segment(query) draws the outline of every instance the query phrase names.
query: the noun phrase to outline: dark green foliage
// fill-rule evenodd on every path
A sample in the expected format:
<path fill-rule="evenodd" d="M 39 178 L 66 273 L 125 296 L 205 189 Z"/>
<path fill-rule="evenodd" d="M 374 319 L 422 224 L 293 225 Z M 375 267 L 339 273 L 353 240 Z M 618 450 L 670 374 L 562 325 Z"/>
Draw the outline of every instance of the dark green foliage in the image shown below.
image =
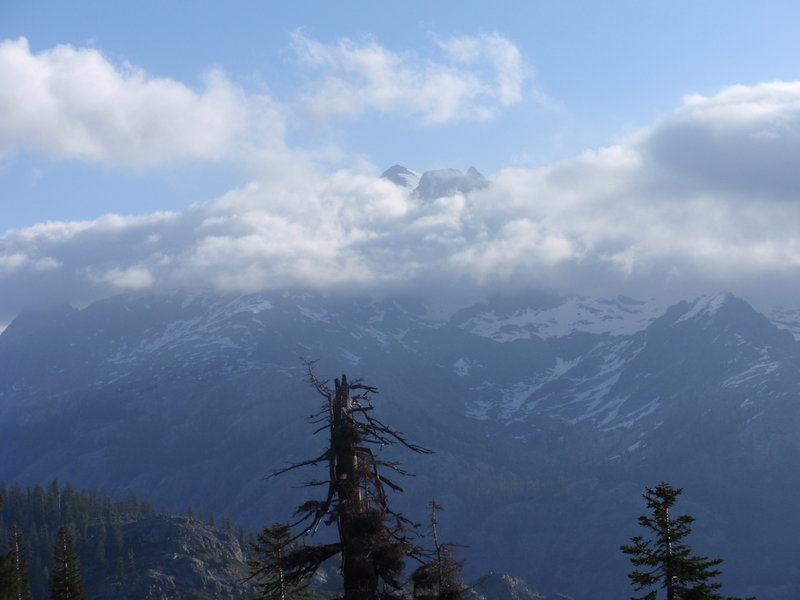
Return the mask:
<path fill-rule="evenodd" d="M 52 569 L 50 577 L 50 600 L 84 600 L 83 589 L 83 582 L 78 555 L 74 552 L 73 540 L 67 528 L 62 525 L 58 530 L 53 555 Z"/>
<path fill-rule="evenodd" d="M 0 600 L 12 599 L 14 597 L 13 580 L 12 556 L 10 552 L 4 554 L 0 554 Z M 3 508 L 4 502 L 3 498 L 0 494 L 0 510 Z"/>
<path fill-rule="evenodd" d="M 20 528 L 15 522 L 11 528 L 9 536 L 9 542 L 11 562 L 13 588 L 15 591 L 14 600 L 31 600 L 31 595 L 27 561 L 26 557 L 27 553 L 27 548 Z"/>
<path fill-rule="evenodd" d="M 15 600 L 17 596 L 18 587 L 14 577 L 13 564 L 13 559 L 10 552 L 0 555 L 0 600 Z"/>
<path fill-rule="evenodd" d="M 291 527 L 286 524 L 277 523 L 264 528 L 252 545 L 256 558 L 248 562 L 251 572 L 251 581 L 259 590 L 257 598 L 267 600 L 303 600 L 311 597 L 308 582 L 291 582 L 286 580 L 283 561 L 284 555 L 290 551 L 297 549 L 291 547 Z"/>
<path fill-rule="evenodd" d="M 9 551 L 0 555 L 0 600 L 31 600 L 30 585 L 29 585 L 25 546 L 21 531 L 18 525 L 15 523 L 11 526 L 8 538 Z M 3 509 L 3 497 L 0 495 L 0 509 Z"/>
<path fill-rule="evenodd" d="M 62 523 L 71 530 L 75 550 L 85 562 L 100 564 L 102 556 L 109 565 L 116 565 L 118 558 L 129 564 L 122 533 L 123 524 L 153 516 L 154 512 L 151 505 L 132 495 L 124 499 L 114 500 L 91 491 L 76 491 L 70 486 L 52 482 L 46 488 L 39 485 L 26 489 L 16 486 L 0 486 L 0 493 L 5 497 L 6 505 L 0 520 L 0 539 L 9 539 L 13 531 L 14 524 L 18 524 L 21 540 L 20 547 L 26 562 L 33 598 L 47 598 L 52 553 L 56 542 L 54 535 Z"/>
<path fill-rule="evenodd" d="M 692 554 L 692 549 L 683 541 L 690 533 L 694 518 L 688 515 L 681 515 L 672 519 L 670 512 L 682 490 L 663 482 L 652 488 L 647 488 L 643 495 L 651 514 L 638 517 L 639 524 L 653 532 L 651 540 L 640 536 L 631 537 L 631 544 L 622 545 L 621 550 L 630 556 L 630 561 L 637 569 L 628 575 L 637 592 L 648 590 L 643 596 L 634 596 L 631 600 L 658 600 L 658 587 L 664 590 L 666 600 L 739 600 L 722 596 L 718 591 L 722 584 L 713 580 L 722 572 L 716 567 L 723 562 L 721 558 L 711 558 Z"/>
<path fill-rule="evenodd" d="M 16 486 L 0 486 L 0 493 L 5 497 L 6 505 L 0 516 L 0 559 L 5 557 L 3 540 L 12 536 L 15 522 L 20 524 L 22 566 L 27 562 L 32 596 L 38 600 L 49 598 L 49 586 L 57 530 L 61 524 L 66 526 L 72 538 L 74 552 L 80 559 L 85 593 L 91 597 L 98 597 L 98 590 L 102 590 L 103 597 L 109 597 L 110 590 L 125 590 L 140 583 L 149 559 L 148 546 L 141 537 L 142 528 L 137 524 L 156 516 L 151 505 L 131 495 L 123 499 L 115 500 L 90 491 L 76 491 L 68 485 L 61 485 L 56 482 L 43 487 L 39 485 L 26 489 Z M 234 526 L 230 519 L 223 519 L 242 548 L 247 548 L 254 537 L 242 528 Z M 238 561 L 232 560 L 233 570 L 240 570 L 242 578 L 245 573 Z M 0 600 L 6 600 L 2 593 L 9 587 L 0 585 Z M 27 596 L 12 595 L 13 600 L 28 600 Z M 191 583 L 184 582 L 186 589 L 195 591 Z M 218 568 L 220 563 L 214 562 L 209 568 Z M 239 583 L 234 573 L 232 581 Z"/>

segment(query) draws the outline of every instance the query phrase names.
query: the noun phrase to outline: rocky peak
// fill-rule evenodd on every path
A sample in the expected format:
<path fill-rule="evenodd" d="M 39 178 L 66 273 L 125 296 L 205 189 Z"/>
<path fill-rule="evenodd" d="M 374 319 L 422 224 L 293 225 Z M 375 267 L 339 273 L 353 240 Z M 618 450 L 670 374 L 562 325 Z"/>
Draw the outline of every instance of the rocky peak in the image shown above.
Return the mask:
<path fill-rule="evenodd" d="M 702 296 L 692 301 L 683 301 L 669 308 L 655 324 L 654 330 L 661 330 L 666 327 L 675 330 L 683 335 L 706 340 L 707 343 L 719 346 L 723 340 L 732 345 L 739 345 L 749 342 L 760 346 L 793 347 L 793 337 L 791 333 L 779 327 L 745 301 L 727 292 Z"/>
<path fill-rule="evenodd" d="M 456 193 L 466 193 L 487 187 L 489 183 L 485 178 L 474 166 L 470 166 L 465 174 L 461 170 L 451 168 L 426 171 L 422 175 L 401 165 L 393 165 L 380 176 L 402 187 L 412 189 L 417 196 L 425 200 L 431 200 L 452 195 Z"/>
<path fill-rule="evenodd" d="M 428 171 L 422 174 L 415 192 L 421 198 L 428 200 L 449 196 L 458 193 L 466 193 L 487 187 L 488 181 L 474 167 L 470 167 L 466 174 L 457 169 L 443 169 Z"/>
<path fill-rule="evenodd" d="M 67 305 L 62 305 L 45 309 L 36 309 L 24 311 L 15 318 L 1 334 L 6 339 L 20 339 L 57 324 L 73 315 L 77 310 Z"/>
<path fill-rule="evenodd" d="M 247 574 L 245 550 L 234 534 L 184 516 L 160 516 L 126 524 L 123 528 L 125 545 L 129 549 L 129 567 L 136 567 L 126 579 L 121 579 L 115 563 L 96 568 L 97 573 L 87 573 L 87 579 L 97 583 L 89 592 L 92 597 L 128 599 L 182 599 L 207 598 L 232 599 L 244 597 L 252 591 L 251 586 L 241 583 Z"/>
<path fill-rule="evenodd" d="M 381 177 L 387 179 L 400 186 L 415 189 L 420 181 L 420 174 L 410 170 L 403 166 L 399 165 L 394 165 L 382 173 Z"/>
<path fill-rule="evenodd" d="M 470 589 L 471 600 L 573 600 L 569 597 L 560 594 L 545 596 L 532 590 L 524 579 L 505 573 L 492 573 L 483 578 Z"/>

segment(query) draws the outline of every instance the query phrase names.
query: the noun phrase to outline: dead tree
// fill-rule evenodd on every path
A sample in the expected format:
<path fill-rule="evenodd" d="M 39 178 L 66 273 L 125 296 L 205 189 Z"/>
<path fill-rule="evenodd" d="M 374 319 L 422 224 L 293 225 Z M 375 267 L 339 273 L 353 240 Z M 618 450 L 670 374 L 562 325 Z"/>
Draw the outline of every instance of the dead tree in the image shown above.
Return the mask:
<path fill-rule="evenodd" d="M 388 506 L 387 489 L 402 491 L 401 487 L 383 473 L 389 470 L 402 475 L 408 475 L 396 462 L 384 460 L 375 452 L 386 445 L 399 444 L 415 452 L 428 454 L 432 451 L 411 443 L 400 433 L 385 425 L 372 415 L 373 405 L 370 396 L 377 393 L 377 389 L 357 381 L 350 383 L 345 375 L 335 380 L 333 389 L 316 378 L 310 363 L 308 373 L 310 383 L 325 400 L 320 411 L 309 419 L 319 426 L 315 433 L 327 431 L 330 437 L 328 448 L 316 458 L 293 464 L 274 473 L 278 475 L 301 467 L 327 465 L 327 478 L 308 482 L 308 486 L 321 486 L 327 490 L 324 499 L 306 501 L 296 511 L 298 529 L 293 541 L 316 532 L 320 525 L 337 525 L 338 541 L 330 544 L 301 546 L 287 551 L 281 559 L 286 579 L 290 582 L 301 582 L 313 575 L 323 562 L 336 555 L 340 555 L 345 600 L 373 600 L 400 588 L 399 577 L 403 574 L 405 558 L 409 556 L 419 557 L 422 552 L 414 543 L 414 524 Z"/>
<path fill-rule="evenodd" d="M 442 506 L 432 500 L 429 504 L 430 512 L 430 526 L 434 548 L 430 559 L 422 564 L 412 573 L 411 580 L 413 587 L 412 596 L 413 600 L 465 600 L 469 588 L 462 583 L 462 562 L 455 559 L 451 550 L 456 544 L 440 543 L 438 528 L 437 510 L 442 510 Z"/>

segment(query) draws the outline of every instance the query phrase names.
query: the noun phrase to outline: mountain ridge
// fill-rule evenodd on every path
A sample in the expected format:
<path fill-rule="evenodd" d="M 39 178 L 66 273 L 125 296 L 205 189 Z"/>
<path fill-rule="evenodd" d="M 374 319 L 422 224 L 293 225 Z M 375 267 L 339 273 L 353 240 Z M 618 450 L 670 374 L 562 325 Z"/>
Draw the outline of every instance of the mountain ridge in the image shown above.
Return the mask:
<path fill-rule="evenodd" d="M 721 499 L 733 490 L 753 512 L 794 489 L 782 481 L 800 458 L 796 400 L 800 391 L 800 346 L 791 334 L 732 294 L 717 294 L 659 309 L 657 301 L 609 300 L 535 294 L 510 299 L 490 298 L 441 319 L 425 318 L 425 306 L 406 300 L 299 293 L 248 294 L 235 296 L 139 293 L 115 297 L 63 315 L 0 336 L 0 478 L 24 483 L 59 478 L 118 494 L 135 492 L 177 509 L 191 496 L 203 495 L 207 510 L 229 514 L 252 526 L 281 519 L 298 498 L 293 491 L 264 486 L 263 475 L 308 455 L 306 418 L 315 408 L 300 357 L 316 361 L 322 378 L 345 371 L 381 389 L 377 406 L 386 421 L 438 453 L 424 460 L 409 456 L 409 469 L 418 475 L 399 502 L 405 513 L 435 497 L 446 505 L 442 523 L 469 546 L 468 559 L 493 570 L 518 572 L 546 593 L 565 592 L 578 598 L 592 589 L 621 594 L 625 579 L 602 574 L 625 568 L 612 556 L 624 536 L 604 550 L 586 539 L 625 531 L 620 494 L 667 478 L 682 486 L 699 486 L 694 500 L 719 536 L 724 522 L 741 524 L 742 532 L 709 539 L 736 540 L 739 548 L 746 548 L 744 517 Z M 747 553 L 742 549 L 731 556 L 732 578 L 764 577 L 771 567 L 747 565 Z M 578 583 L 564 571 L 545 568 L 549 561 L 566 561 L 568 554 L 590 574 Z M 508 557 L 496 535 L 502 531 L 521 549 L 519 557 Z M 565 520 L 576 523 L 563 535 L 536 524 Z M 763 495 L 737 488 L 737 481 L 762 482 Z M 586 488 L 595 500 L 590 508 L 574 490 Z M 777 528 L 767 540 L 778 548 L 785 544 Z M 726 547 L 713 546 L 704 552 L 730 555 Z M 796 517 L 772 507 L 791 524 Z M 201 485 L 211 477 L 216 481 L 212 490 Z M 534 502 L 525 490 L 537 490 Z"/>
<path fill-rule="evenodd" d="M 425 201 L 430 201 L 460 193 L 464 194 L 489 187 L 489 182 L 474 166 L 470 166 L 466 173 L 452 168 L 432 170 L 421 173 L 411 170 L 401 165 L 394 165 L 382 173 L 381 177 L 390 181 L 401 187 L 408 188 L 418 197 Z"/>

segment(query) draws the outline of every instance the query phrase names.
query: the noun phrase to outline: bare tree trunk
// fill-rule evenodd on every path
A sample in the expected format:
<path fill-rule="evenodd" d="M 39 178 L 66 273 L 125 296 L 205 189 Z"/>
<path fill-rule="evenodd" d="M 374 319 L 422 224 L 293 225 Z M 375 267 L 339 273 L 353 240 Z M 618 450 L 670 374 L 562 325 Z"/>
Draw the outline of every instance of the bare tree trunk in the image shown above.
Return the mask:
<path fill-rule="evenodd" d="M 365 526 L 362 499 L 362 492 L 358 475 L 358 458 L 355 444 L 357 437 L 352 416 L 352 402 L 349 385 L 344 374 L 341 380 L 335 380 L 335 394 L 333 406 L 333 425 L 331 429 L 331 440 L 335 455 L 335 481 L 340 504 L 344 509 L 338 517 L 343 562 L 342 571 L 345 600 L 373 600 L 377 594 L 378 580 L 370 554 L 370 531 Z"/>
<path fill-rule="evenodd" d="M 351 384 L 343 374 L 332 389 L 317 379 L 313 372 L 313 363 L 308 363 L 309 380 L 318 393 L 326 399 L 321 410 L 311 418 L 313 423 L 323 423 L 317 432 L 329 430 L 330 446 L 315 458 L 299 462 L 274 472 L 274 476 L 299 468 L 325 463 L 328 467 L 328 481 L 312 481 L 307 485 L 328 485 L 325 500 L 309 500 L 298 508 L 299 524 L 305 522 L 305 526 L 291 541 L 315 532 L 320 524 L 337 524 L 339 537 L 338 542 L 298 548 L 285 561 L 288 567 L 286 580 L 296 583 L 306 580 L 330 557 L 341 554 L 344 600 L 375 600 L 384 593 L 387 585 L 396 591 L 402 588 L 400 580 L 406 556 L 422 557 L 423 552 L 406 532 L 407 527 L 413 528 L 413 523 L 388 507 L 386 489 L 402 491 L 401 487 L 379 472 L 379 468 L 384 467 L 402 475 L 408 475 L 398 464 L 375 457 L 370 445 L 383 446 L 398 443 L 415 452 L 427 454 L 432 451 L 407 441 L 403 435 L 387 426 L 370 414 L 373 407 L 370 397 L 377 389 L 363 384 L 359 379 Z M 384 592 L 378 590 L 382 580 Z"/>
<path fill-rule="evenodd" d="M 672 531 L 670 530 L 669 519 L 669 507 L 666 508 L 667 538 L 665 569 L 667 600 L 674 600 L 674 578 L 672 560 L 673 555 L 672 542 Z"/>
<path fill-rule="evenodd" d="M 286 585 L 285 585 L 283 568 L 281 563 L 283 556 L 282 548 L 279 547 L 277 551 L 277 558 L 276 565 L 277 563 L 279 581 L 280 589 L 280 600 L 286 600 Z"/>
<path fill-rule="evenodd" d="M 438 505 L 433 501 L 431 501 L 431 525 L 437 563 L 437 596 L 441 596 L 442 592 L 444 577 L 444 569 L 442 557 L 442 548 L 439 541 L 437 526 L 438 522 L 436 518 L 436 509 Z"/>

